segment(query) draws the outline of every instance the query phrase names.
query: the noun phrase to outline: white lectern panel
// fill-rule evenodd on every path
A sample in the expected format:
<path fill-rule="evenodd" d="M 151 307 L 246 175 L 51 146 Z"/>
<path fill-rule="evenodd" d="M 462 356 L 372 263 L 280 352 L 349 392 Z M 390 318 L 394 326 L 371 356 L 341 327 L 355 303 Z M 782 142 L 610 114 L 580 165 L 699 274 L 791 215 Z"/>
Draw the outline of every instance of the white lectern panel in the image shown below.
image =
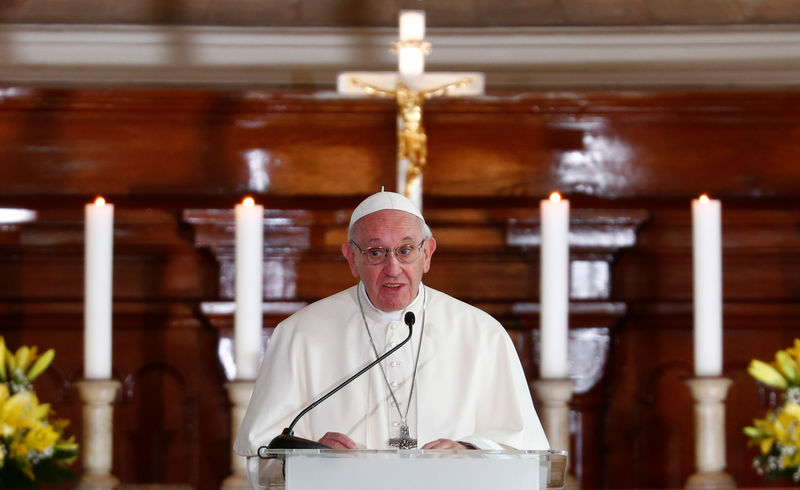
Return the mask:
<path fill-rule="evenodd" d="M 402 490 L 432 488 L 450 488 L 464 490 L 529 490 L 541 488 L 539 465 L 528 460 L 512 459 L 472 459 L 468 457 L 444 458 L 411 457 L 398 459 L 383 457 L 351 458 L 316 458 L 312 456 L 292 457 L 286 464 L 286 490 L 328 489 L 333 490 Z"/>
<path fill-rule="evenodd" d="M 275 450 L 270 453 L 285 460 L 285 490 L 307 490 L 324 488 L 331 490 L 399 490 L 433 488 L 468 490 L 492 490 L 500 488 L 507 490 L 533 490 L 562 487 L 564 474 L 566 470 L 566 453 L 562 451 L 457 451 L 429 450 L 363 450 L 355 451 L 333 450 Z M 284 488 L 278 482 L 272 481 L 268 488 Z"/>

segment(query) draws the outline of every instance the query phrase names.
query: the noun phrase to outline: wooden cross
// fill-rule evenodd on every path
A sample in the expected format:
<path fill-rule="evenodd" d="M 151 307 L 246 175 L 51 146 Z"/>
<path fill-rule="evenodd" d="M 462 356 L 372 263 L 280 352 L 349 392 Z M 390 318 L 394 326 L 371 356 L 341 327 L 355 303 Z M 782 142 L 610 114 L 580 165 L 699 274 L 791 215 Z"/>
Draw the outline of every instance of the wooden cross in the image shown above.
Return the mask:
<path fill-rule="evenodd" d="M 397 191 L 404 194 L 422 210 L 422 173 L 427 162 L 427 136 L 423 127 L 422 107 L 425 100 L 440 96 L 470 96 L 484 94 L 484 75 L 480 73 L 461 72 L 424 73 L 424 56 L 430 52 L 430 43 L 424 40 L 425 24 L 425 15 L 423 11 L 400 11 L 400 40 L 394 43 L 394 49 L 398 54 L 398 72 L 346 72 L 339 74 L 337 82 L 338 93 L 349 95 L 372 95 L 396 99 L 398 112 L 397 131 Z"/>

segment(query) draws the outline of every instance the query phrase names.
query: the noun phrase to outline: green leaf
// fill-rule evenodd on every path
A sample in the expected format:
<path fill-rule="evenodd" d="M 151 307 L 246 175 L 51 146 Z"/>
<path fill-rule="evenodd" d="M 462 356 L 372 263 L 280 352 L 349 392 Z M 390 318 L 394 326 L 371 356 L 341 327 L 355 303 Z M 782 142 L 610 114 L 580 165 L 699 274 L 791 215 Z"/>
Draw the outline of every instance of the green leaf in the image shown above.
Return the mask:
<path fill-rule="evenodd" d="M 37 482 L 32 480 L 22 472 L 18 465 L 14 464 L 13 460 L 6 460 L 6 464 L 2 467 L 2 478 L 0 478 L 0 488 L 5 488 L 19 490 L 40 490 L 40 486 Z"/>
<path fill-rule="evenodd" d="M 748 426 L 743 428 L 743 433 L 752 438 L 762 438 L 769 435 L 763 431 L 753 426 Z"/>
<path fill-rule="evenodd" d="M 77 457 L 79 453 L 78 444 L 58 444 L 58 443 L 54 446 L 53 459 L 58 460 L 66 460 Z"/>
<path fill-rule="evenodd" d="M 77 479 L 77 475 L 72 471 L 61 466 L 50 463 L 43 464 L 45 463 L 34 466 L 34 474 L 38 482 L 50 485 L 61 485 L 68 481 L 73 481 Z"/>

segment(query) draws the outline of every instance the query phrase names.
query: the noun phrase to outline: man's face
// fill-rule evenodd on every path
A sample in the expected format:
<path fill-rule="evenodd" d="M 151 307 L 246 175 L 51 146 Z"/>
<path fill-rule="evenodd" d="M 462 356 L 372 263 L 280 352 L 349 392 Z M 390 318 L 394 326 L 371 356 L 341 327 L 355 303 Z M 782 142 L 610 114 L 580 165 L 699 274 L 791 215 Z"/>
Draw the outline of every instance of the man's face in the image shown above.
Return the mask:
<path fill-rule="evenodd" d="M 369 298 L 378 309 L 386 312 L 404 309 L 416 297 L 423 274 L 429 270 L 431 258 L 436 246 L 435 240 L 431 237 L 426 240 L 416 259 L 409 263 L 401 263 L 394 254 L 390 252 L 384 263 L 373 265 L 368 263 L 365 256 L 349 242 L 342 245 L 342 253 L 348 261 L 352 274 L 362 280 Z M 368 215 L 357 221 L 353 230 L 353 240 L 363 251 L 370 247 L 381 247 L 392 249 L 401 245 L 419 245 L 423 237 L 420 220 L 407 212 L 392 210 L 383 210 Z"/>

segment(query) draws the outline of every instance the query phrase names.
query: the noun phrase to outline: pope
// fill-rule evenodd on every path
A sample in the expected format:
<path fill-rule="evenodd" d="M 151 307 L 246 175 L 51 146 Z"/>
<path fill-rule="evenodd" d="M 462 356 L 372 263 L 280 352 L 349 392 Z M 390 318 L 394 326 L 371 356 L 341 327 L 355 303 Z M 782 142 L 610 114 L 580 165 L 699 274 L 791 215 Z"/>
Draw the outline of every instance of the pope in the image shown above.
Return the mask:
<path fill-rule="evenodd" d="M 549 449 L 549 444 L 533 406 L 526 379 L 513 343 L 501 324 L 485 312 L 423 284 L 423 275 L 429 271 L 437 244 L 423 216 L 410 200 L 399 194 L 381 191 L 363 200 L 352 213 L 347 240 L 340 249 L 359 284 L 303 308 L 279 324 L 270 340 L 249 404 L 234 445 L 235 452 L 249 458 L 248 471 L 254 484 L 258 450 L 281 432 L 301 410 L 408 337 L 409 327 L 402 321 L 408 311 L 416 316 L 411 340 L 394 353 L 302 417 L 294 428 L 296 435 L 338 449 L 375 449 L 420 447 L 424 449 Z"/>

